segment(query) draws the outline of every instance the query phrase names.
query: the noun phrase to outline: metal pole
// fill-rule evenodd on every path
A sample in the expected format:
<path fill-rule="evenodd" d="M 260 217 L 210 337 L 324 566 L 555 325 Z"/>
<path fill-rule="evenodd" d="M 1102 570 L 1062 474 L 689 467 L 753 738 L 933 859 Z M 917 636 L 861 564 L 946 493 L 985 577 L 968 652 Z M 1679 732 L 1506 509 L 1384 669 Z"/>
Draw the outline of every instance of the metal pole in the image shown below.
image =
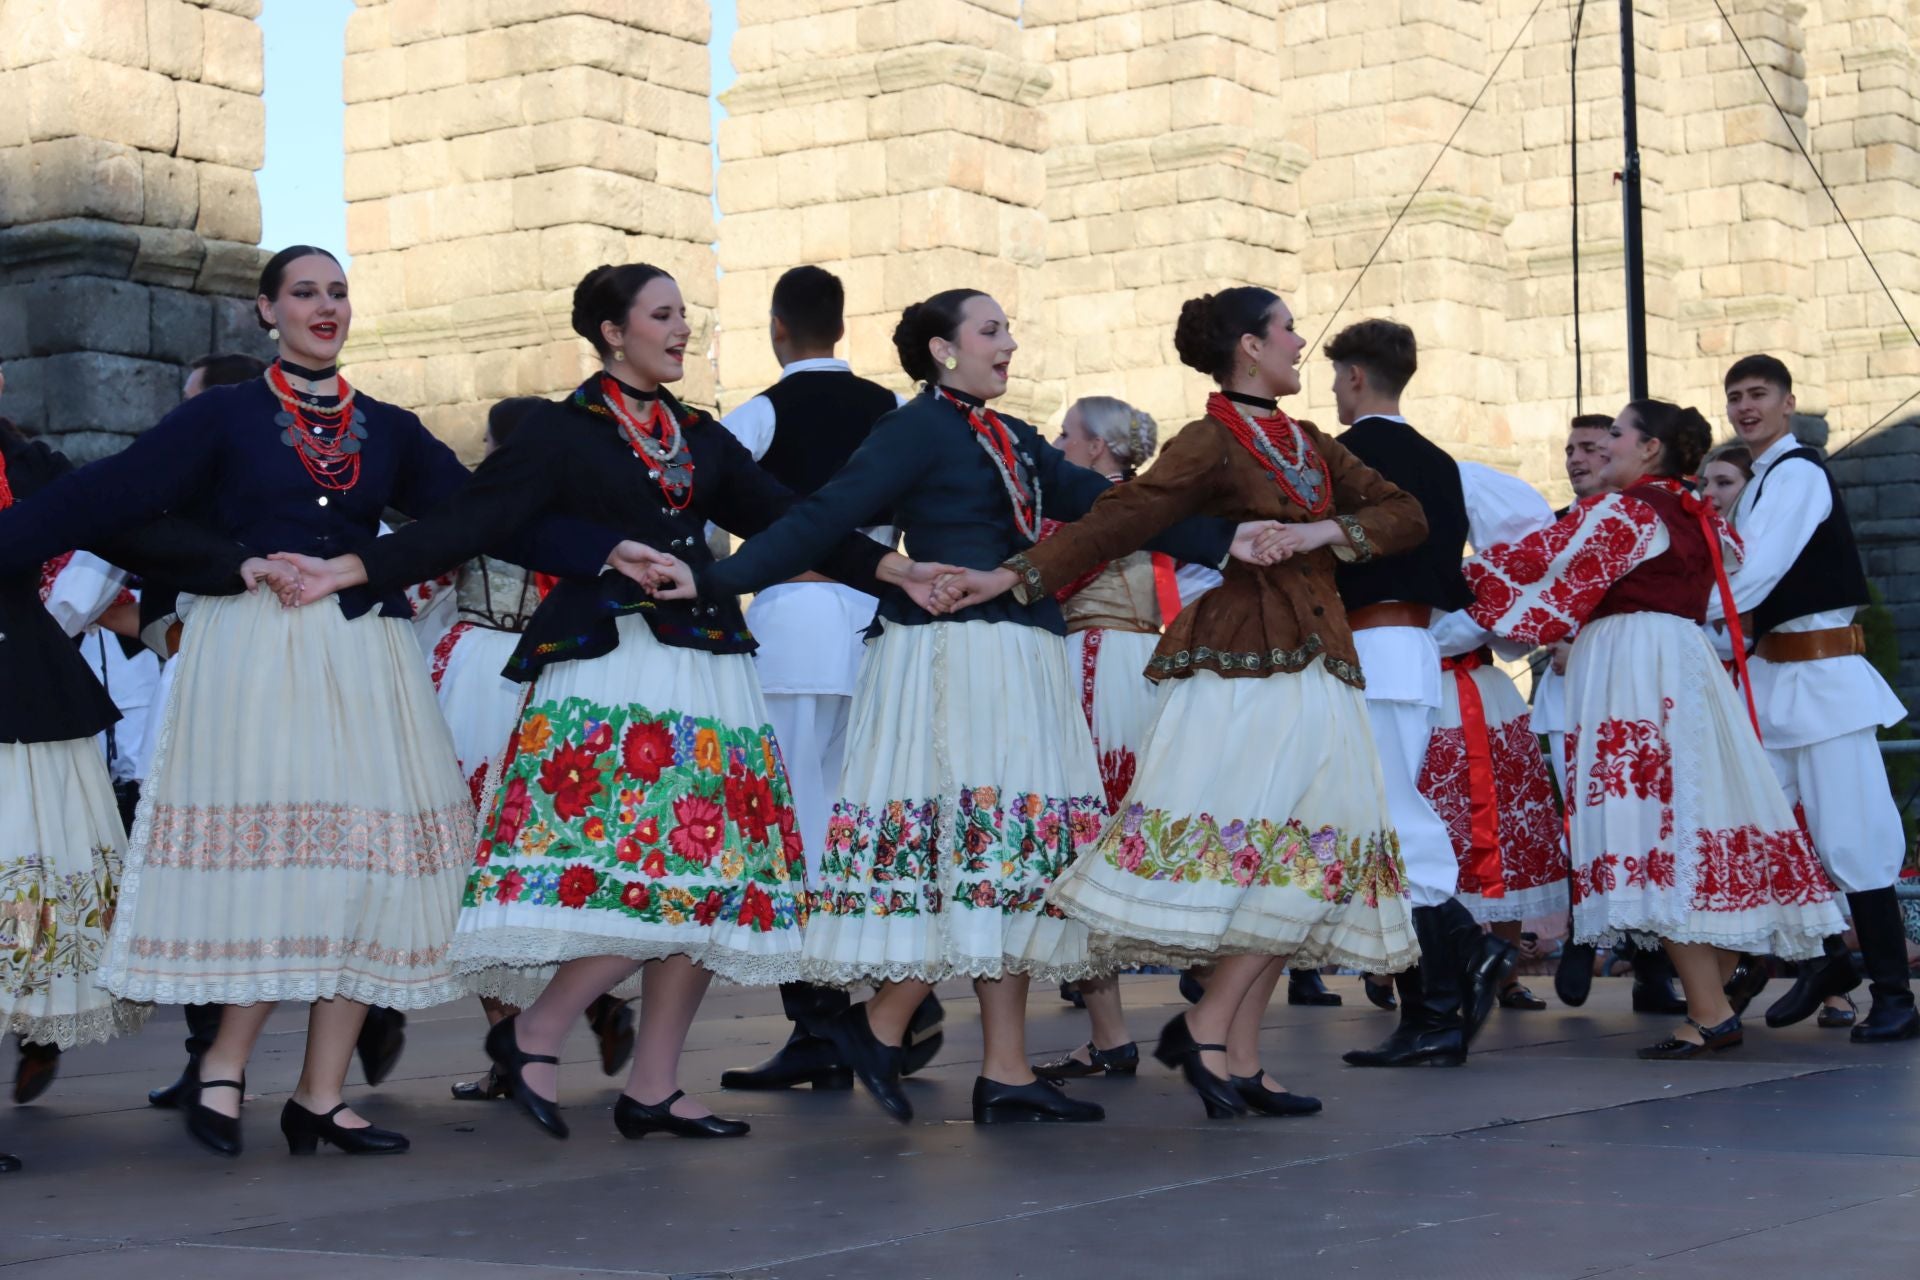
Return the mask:
<path fill-rule="evenodd" d="M 1634 0 L 1621 0 L 1621 36 L 1625 156 L 1621 179 L 1623 184 L 1625 273 L 1630 399 L 1649 398 L 1641 190 L 1641 169 L 1638 143 L 1635 71 Z"/>

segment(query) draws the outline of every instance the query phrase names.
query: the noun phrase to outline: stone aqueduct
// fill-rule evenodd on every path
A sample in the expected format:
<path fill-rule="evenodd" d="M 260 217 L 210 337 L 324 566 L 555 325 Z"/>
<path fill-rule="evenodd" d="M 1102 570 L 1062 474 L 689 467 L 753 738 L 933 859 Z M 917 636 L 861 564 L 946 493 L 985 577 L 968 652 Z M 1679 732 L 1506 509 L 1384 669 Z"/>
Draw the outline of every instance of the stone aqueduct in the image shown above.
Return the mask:
<path fill-rule="evenodd" d="M 673 269 L 696 311 L 702 349 L 683 390 L 697 404 L 736 404 L 776 373 L 763 336 L 768 287 L 785 266 L 817 261 L 845 277 L 855 367 L 899 381 L 886 335 L 900 306 L 940 287 L 974 282 L 1005 302 L 1025 341 L 1009 408 L 1043 422 L 1081 393 L 1122 394 L 1172 424 L 1191 414 L 1200 387 L 1172 358 L 1170 326 L 1182 298 L 1231 281 L 1268 282 L 1293 299 L 1308 334 L 1319 332 L 1533 7 L 1532 0 L 741 0 L 715 183 L 705 0 L 360 0 L 346 31 L 345 189 L 358 318 L 350 358 L 362 386 L 420 411 L 437 431 L 471 453 L 485 404 L 506 394 L 553 394 L 578 380 L 584 353 L 565 323 L 569 286 L 594 263 L 647 258 Z M 264 125 L 260 0 L 0 0 L 0 354 L 9 375 L 3 411 L 91 456 L 143 428 L 172 402 L 183 360 L 250 341 Z M 1712 0 L 1636 0 L 1654 387 L 1712 408 L 1717 374 L 1735 353 L 1770 348 L 1800 366 L 1804 408 L 1826 414 L 1843 442 L 1920 387 L 1920 357 L 1767 98 L 1770 87 L 1900 297 L 1920 291 L 1915 0 L 1721 0 L 1762 72 L 1751 71 Z M 1573 80 L 1567 3 L 1546 4 L 1349 301 L 1342 318 L 1389 313 L 1417 327 L 1424 349 L 1414 411 L 1447 446 L 1556 487 L 1558 434 L 1575 401 L 1570 203 L 1580 206 L 1586 406 L 1611 410 L 1624 396 L 1616 5 L 1588 5 Z M 1580 173 L 1570 173 L 1569 130 L 1578 129 Z"/>

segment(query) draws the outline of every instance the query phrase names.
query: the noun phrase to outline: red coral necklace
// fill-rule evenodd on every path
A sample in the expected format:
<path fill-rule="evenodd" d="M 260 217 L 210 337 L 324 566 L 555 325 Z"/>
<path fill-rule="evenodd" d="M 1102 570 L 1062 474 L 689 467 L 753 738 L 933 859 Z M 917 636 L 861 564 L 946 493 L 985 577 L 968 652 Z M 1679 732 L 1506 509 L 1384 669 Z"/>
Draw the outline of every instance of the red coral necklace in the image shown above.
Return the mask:
<path fill-rule="evenodd" d="M 1042 524 L 1042 502 L 1039 486 L 1022 466 L 1013 444 L 1009 430 L 1001 419 L 988 408 L 969 405 L 943 388 L 936 388 L 934 392 L 966 417 L 978 442 L 995 465 L 1011 500 L 1016 527 L 1029 542 L 1038 540 Z"/>
<path fill-rule="evenodd" d="M 1215 391 L 1207 400 L 1207 414 L 1224 426 L 1254 456 L 1290 500 L 1316 519 L 1326 514 L 1332 504 L 1332 485 L 1328 468 L 1296 422 L 1277 408 L 1270 416 L 1258 417 L 1223 393 Z"/>
<path fill-rule="evenodd" d="M 273 421 L 283 429 L 282 441 L 293 449 L 316 486 L 335 492 L 345 492 L 353 488 L 360 478 L 362 445 L 368 434 L 364 413 L 355 405 L 355 392 L 343 377 L 337 379 L 340 393 L 337 405 L 322 406 L 294 391 L 277 361 L 266 369 L 266 382 L 282 408 Z"/>
<path fill-rule="evenodd" d="M 658 484 L 669 507 L 674 511 L 684 510 L 690 504 L 693 491 L 694 467 L 681 424 L 664 402 L 664 397 L 655 397 L 646 418 L 642 419 L 628 409 L 621 394 L 620 385 L 610 376 L 602 375 L 599 384 L 602 400 L 616 420 L 631 449 L 647 466 L 650 477 Z"/>

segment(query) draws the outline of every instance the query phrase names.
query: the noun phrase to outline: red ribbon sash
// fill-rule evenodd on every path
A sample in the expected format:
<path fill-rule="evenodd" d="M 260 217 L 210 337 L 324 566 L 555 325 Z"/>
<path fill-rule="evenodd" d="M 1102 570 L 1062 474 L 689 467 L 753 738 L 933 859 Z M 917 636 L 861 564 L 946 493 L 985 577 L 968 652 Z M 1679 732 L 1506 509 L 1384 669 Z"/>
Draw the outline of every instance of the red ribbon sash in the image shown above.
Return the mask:
<path fill-rule="evenodd" d="M 1715 575 L 1716 583 L 1734 656 L 1738 680 L 1757 739 L 1761 736 L 1749 675 L 1744 635 L 1726 571 L 1719 537 L 1710 514 L 1708 503 L 1689 491 L 1682 495 L 1682 506 L 1695 515 L 1707 544 Z"/>
<path fill-rule="evenodd" d="M 1175 562 L 1167 554 L 1155 552 L 1151 556 L 1156 598 L 1160 615 L 1160 624 L 1163 628 L 1168 625 L 1178 616 L 1182 607 Z"/>
<path fill-rule="evenodd" d="M 1494 781 L 1491 744 L 1483 701 L 1471 673 L 1482 666 L 1482 655 L 1477 652 L 1442 659 L 1442 669 L 1454 675 L 1468 767 L 1470 834 L 1468 869 L 1478 882 L 1480 897 L 1491 899 L 1503 898 L 1505 891 L 1499 835 L 1498 802 Z"/>

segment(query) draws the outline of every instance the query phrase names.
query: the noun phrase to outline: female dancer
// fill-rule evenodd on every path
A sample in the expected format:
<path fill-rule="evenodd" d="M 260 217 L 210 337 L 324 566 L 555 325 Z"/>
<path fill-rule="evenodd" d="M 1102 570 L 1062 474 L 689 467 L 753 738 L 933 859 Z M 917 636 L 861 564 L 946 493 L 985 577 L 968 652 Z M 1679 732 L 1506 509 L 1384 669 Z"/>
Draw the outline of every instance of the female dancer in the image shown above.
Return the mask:
<path fill-rule="evenodd" d="M 189 607 L 178 674 L 131 842 L 120 905 L 101 970 L 107 990 L 130 1001 L 227 1005 L 186 1122 L 191 1135 L 221 1154 L 239 1154 L 244 1066 L 277 1000 L 312 1002 L 304 1069 L 280 1122 L 292 1153 L 311 1153 L 322 1140 L 355 1154 L 405 1150 L 405 1136 L 369 1126 L 340 1096 L 368 1002 L 404 1009 L 439 1005 L 461 994 L 446 957 L 472 813 L 400 596 L 357 592 L 333 607 L 291 613 L 259 594 L 199 599 Z M 265 264 L 257 314 L 278 342 L 278 358 L 262 380 L 210 390 L 186 402 L 119 454 L 64 477 L 0 516 L 0 573 L 17 573 L 55 551 L 140 523 L 165 510 L 199 511 L 239 559 L 246 545 L 332 551 L 369 542 L 384 507 L 423 514 L 467 481 L 466 468 L 411 414 L 354 392 L 333 367 L 352 320 L 346 278 L 326 251 L 294 245 Z M 604 545 L 543 566 L 590 575 L 605 561 Z"/>
<path fill-rule="evenodd" d="M 1739 1045 L 1744 1032 L 1722 986 L 1736 951 L 1755 950 L 1793 958 L 1813 957 L 1842 925 L 1831 885 L 1783 796 L 1733 687 L 1725 679 L 1701 628 L 1709 594 L 1727 590 L 1723 557 L 1738 557 L 1739 542 L 1719 517 L 1680 480 L 1697 471 L 1711 436 L 1698 412 L 1658 401 L 1635 401 L 1618 414 L 1600 451 L 1606 495 L 1585 499 L 1548 530 L 1479 551 L 1466 568 L 1478 601 L 1468 610 L 1483 627 L 1526 644 L 1549 644 L 1575 636 L 1566 676 L 1572 727 L 1569 746 L 1575 939 L 1597 945 L 1631 932 L 1660 938 L 1680 977 L 1689 1007 L 1684 1026 L 1638 1056 L 1659 1059 L 1690 1058 Z"/>
<path fill-rule="evenodd" d="M 1361 691 L 1362 679 L 1332 573 L 1337 558 L 1364 559 L 1416 545 L 1427 529 L 1418 504 L 1308 423 L 1297 423 L 1278 409 L 1277 398 L 1300 390 L 1297 364 L 1304 347 L 1286 303 L 1265 288 L 1237 287 L 1186 302 L 1174 338 L 1181 360 L 1219 383 L 1203 417 L 1180 430 L 1148 472 L 1104 496 L 1086 517 L 989 573 L 963 575 L 964 593 L 941 592 L 942 602 L 968 606 L 1011 589 L 1019 601 L 1039 599 L 1097 564 L 1136 551 L 1143 538 L 1195 512 L 1285 522 L 1270 535 L 1287 557 L 1271 567 L 1227 566 L 1225 581 L 1175 618 L 1155 651 L 1150 674 L 1173 682 L 1145 743 L 1122 817 L 1054 884 L 1047 903 L 1092 929 L 1094 950 L 1127 961 L 1217 961 L 1201 1000 L 1164 1028 L 1155 1056 L 1182 1070 L 1212 1116 L 1314 1112 L 1320 1104 L 1279 1089 L 1260 1066 L 1258 1035 L 1268 1001 L 1288 958 L 1390 973 L 1406 968 L 1417 954 L 1401 863 Z"/>
<path fill-rule="evenodd" d="M 1744 443 L 1732 442 L 1713 449 L 1707 456 L 1701 471 L 1702 489 L 1719 514 L 1731 527 L 1742 495 L 1752 476 L 1752 452 Z"/>
<path fill-rule="evenodd" d="M 986 1055 L 972 1095 L 975 1122 L 1100 1120 L 1104 1111 L 1037 1080 L 1026 1059 L 1024 1016 L 1029 981 L 1072 981 L 1109 969 L 1088 955 L 1083 931 L 1042 904 L 1046 888 L 1102 825 L 1099 773 L 1067 675 L 1061 611 L 1049 594 L 955 613 L 943 621 L 903 599 L 884 600 L 851 709 L 846 758 L 823 861 L 826 889 L 805 941 L 808 978 L 832 984 L 880 983 L 873 1000 L 847 1009 L 829 1028 L 844 1059 L 889 1114 L 906 1121 L 913 1110 L 900 1085 L 902 1035 L 929 986 L 951 976 L 972 977 L 981 1006 Z M 1034 543 L 1047 511 L 1069 518 L 1083 514 L 1109 485 L 1097 474 L 1072 465 L 1024 422 L 994 414 L 987 403 L 1005 393 L 1015 342 L 1001 305 L 981 291 L 956 288 L 906 308 L 893 336 L 903 369 L 926 389 L 880 422 L 837 478 L 722 563 L 693 571 L 671 564 L 674 596 L 697 588 L 701 599 L 720 602 L 786 578 L 877 510 L 893 510 L 910 552 L 963 565 L 988 566 Z M 1218 565 L 1235 542 L 1232 527 L 1212 522 L 1181 531 L 1161 548 L 1183 559 Z"/>
<path fill-rule="evenodd" d="M 456 759 L 477 808 L 483 802 L 486 770 L 517 732 L 524 688 L 502 675 L 539 602 L 555 583 L 510 562 L 481 554 L 460 567 L 449 579 L 454 621 L 432 648 L 430 674 L 452 737 Z M 587 1021 L 597 1040 L 603 1073 L 613 1076 L 629 1060 L 634 1040 L 634 1017 L 626 1002 L 609 995 L 596 1000 L 587 1010 Z M 495 403 L 489 411 L 483 446 L 486 456 L 497 450 L 544 401 L 537 397 L 514 397 Z M 490 1069 L 484 1078 L 451 1086 L 456 1100 L 483 1101 L 507 1097 L 508 1085 L 497 1069 Z M 481 998 L 490 1026 L 516 1011 L 514 1007 L 488 995 Z"/>
<path fill-rule="evenodd" d="M 490 1030 L 486 1047 L 515 1101 L 556 1138 L 570 1131 L 555 1102 L 561 1038 L 588 1006 L 645 968 L 638 1045 L 613 1119 L 622 1135 L 743 1136 L 749 1125 L 717 1117 L 678 1087 L 679 1053 L 711 977 L 762 985 L 798 977 L 803 892 L 801 850 L 787 785 L 751 658 L 753 643 L 735 604 L 661 605 L 618 577 L 560 583 L 536 609 L 506 668 L 511 679 L 533 683 L 494 781 L 461 905 L 453 962 L 479 992 L 525 1007 Z M 709 555 L 701 531 L 707 519 L 740 536 L 759 532 L 793 500 L 715 420 L 678 402 L 664 387 L 682 377 L 690 327 L 676 281 L 650 264 L 593 269 L 574 290 L 572 326 L 593 347 L 603 366 L 563 402 L 545 404 L 479 468 L 449 509 L 330 563 L 300 558 L 308 598 L 364 581 L 384 588 L 424 579 L 470 557 L 493 536 L 548 512 L 573 512 L 698 560 Z M 824 547 L 804 564 L 877 594 L 876 565 L 903 582 L 906 561 L 856 534 Z"/>
<path fill-rule="evenodd" d="M 1105 814 L 1110 820 L 1132 785 L 1139 749 L 1157 709 L 1158 690 L 1144 674 L 1163 626 L 1181 610 L 1184 594 L 1196 595 L 1219 583 L 1219 574 L 1203 566 L 1177 567 L 1166 555 L 1140 551 L 1091 572 L 1056 592 L 1066 624 L 1068 671 L 1090 729 L 1101 778 Z M 1116 483 L 1133 478 L 1158 447 L 1158 426 L 1150 416 L 1115 398 L 1087 396 L 1067 409 L 1057 444 L 1065 458 Z M 1139 1051 L 1126 1031 L 1118 980 L 1110 974 L 1075 984 L 1091 1022 L 1091 1041 L 1062 1059 L 1035 1065 L 1036 1074 L 1055 1080 L 1106 1074 L 1134 1074 Z M 1042 538 L 1064 526 L 1051 518 L 1043 523 Z"/>

